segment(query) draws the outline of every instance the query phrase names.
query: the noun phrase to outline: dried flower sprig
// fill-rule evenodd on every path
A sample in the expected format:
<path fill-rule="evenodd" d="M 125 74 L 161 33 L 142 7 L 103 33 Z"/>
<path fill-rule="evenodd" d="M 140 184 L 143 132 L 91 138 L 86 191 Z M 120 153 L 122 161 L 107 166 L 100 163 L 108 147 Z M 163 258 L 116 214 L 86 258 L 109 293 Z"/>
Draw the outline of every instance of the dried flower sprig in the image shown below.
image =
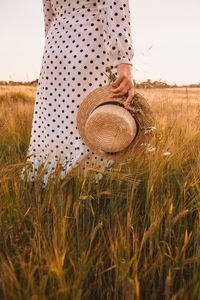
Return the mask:
<path fill-rule="evenodd" d="M 108 78 L 109 81 L 108 82 L 109 85 L 114 82 L 117 78 L 116 76 L 112 71 L 110 67 L 106 67 L 106 72 L 110 73 L 109 74 L 108 76 L 106 73 L 104 73 Z"/>

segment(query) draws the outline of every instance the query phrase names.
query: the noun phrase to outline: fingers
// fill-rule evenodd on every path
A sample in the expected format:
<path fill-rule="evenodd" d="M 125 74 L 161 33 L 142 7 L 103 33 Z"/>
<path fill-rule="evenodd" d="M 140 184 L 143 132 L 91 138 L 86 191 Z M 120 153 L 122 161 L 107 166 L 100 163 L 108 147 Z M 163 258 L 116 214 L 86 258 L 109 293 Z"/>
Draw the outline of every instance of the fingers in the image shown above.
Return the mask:
<path fill-rule="evenodd" d="M 116 97 L 125 96 L 123 95 L 127 94 L 128 90 L 129 90 L 129 86 L 125 85 L 121 85 L 119 90 L 117 91 L 113 91 L 110 96 L 112 97 Z"/>
<path fill-rule="evenodd" d="M 125 77 L 119 77 L 119 78 L 118 82 L 117 80 L 111 85 L 114 86 L 112 87 L 117 86 L 116 83 L 118 83 L 118 86 L 118 87 L 112 88 L 111 91 L 111 95 L 109 96 L 113 97 L 117 97 L 125 95 L 132 87 L 133 89 L 133 81 Z"/>
<path fill-rule="evenodd" d="M 121 92 L 127 85 L 125 81 L 122 81 L 118 87 L 111 89 L 112 93 L 116 94 Z"/>
<path fill-rule="evenodd" d="M 122 75 L 121 77 L 120 75 L 112 84 L 111 86 L 114 88 L 118 87 L 123 79 Z"/>
<path fill-rule="evenodd" d="M 125 87 L 124 86 L 128 85 L 132 86 L 130 85 L 133 85 L 133 81 L 129 78 L 125 76 L 119 76 L 116 81 L 113 82 L 111 86 L 112 86 L 112 92 L 117 92 L 121 90 L 123 90 L 121 89 Z"/>
<path fill-rule="evenodd" d="M 132 100 L 133 100 L 134 94 L 134 88 L 131 88 L 128 92 L 128 97 L 124 103 L 124 106 L 127 108 L 129 108 L 130 105 Z"/>

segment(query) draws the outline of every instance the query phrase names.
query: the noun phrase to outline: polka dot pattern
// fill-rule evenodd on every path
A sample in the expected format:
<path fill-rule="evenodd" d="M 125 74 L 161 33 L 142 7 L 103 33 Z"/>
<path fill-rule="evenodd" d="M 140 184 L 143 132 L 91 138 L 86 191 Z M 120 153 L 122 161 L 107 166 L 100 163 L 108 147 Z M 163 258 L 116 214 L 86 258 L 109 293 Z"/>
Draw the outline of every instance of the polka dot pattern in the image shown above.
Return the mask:
<path fill-rule="evenodd" d="M 87 94 L 97 87 L 107 84 L 108 81 L 104 71 L 108 65 L 112 69 L 120 63 L 127 63 L 132 64 L 133 53 L 132 46 L 130 26 L 130 13 L 128 0 L 119 0 L 115 1 L 107 0 L 81 0 L 77 1 L 65 0 L 43 0 L 45 33 L 45 42 L 35 102 L 31 136 L 27 159 L 32 165 L 32 169 L 29 174 L 29 178 L 32 182 L 40 164 L 45 164 L 47 171 L 45 175 L 47 181 L 49 175 L 55 168 L 58 163 L 62 166 L 63 177 L 73 168 L 79 165 L 84 161 L 83 169 L 87 170 L 90 165 L 103 169 L 113 163 L 97 156 L 88 149 L 79 136 L 76 125 L 76 114 L 80 104 Z"/>

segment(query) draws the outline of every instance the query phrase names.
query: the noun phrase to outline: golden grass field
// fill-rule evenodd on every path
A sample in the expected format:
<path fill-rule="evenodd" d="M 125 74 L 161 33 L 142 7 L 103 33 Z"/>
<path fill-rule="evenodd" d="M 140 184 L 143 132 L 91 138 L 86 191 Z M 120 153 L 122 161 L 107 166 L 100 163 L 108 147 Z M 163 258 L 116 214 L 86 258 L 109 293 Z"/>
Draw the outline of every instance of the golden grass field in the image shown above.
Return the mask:
<path fill-rule="evenodd" d="M 160 299 L 172 300 L 183 299 L 200 299 L 200 116 L 200 89 L 185 88 L 167 89 L 154 89 L 138 90 L 147 97 L 154 113 L 156 130 L 152 139 L 150 151 L 147 150 L 134 161 L 126 164 L 117 164 L 110 173 L 105 173 L 103 178 L 99 183 L 95 183 L 93 169 L 85 177 L 72 176 L 60 181 L 58 177 L 48 183 L 44 190 L 39 178 L 32 184 L 20 178 L 21 170 L 24 164 L 30 136 L 34 101 L 36 93 L 36 88 L 19 86 L 15 87 L 0 86 L 0 299 L 41 300 L 52 299 L 101 299 L 105 300 Z"/>

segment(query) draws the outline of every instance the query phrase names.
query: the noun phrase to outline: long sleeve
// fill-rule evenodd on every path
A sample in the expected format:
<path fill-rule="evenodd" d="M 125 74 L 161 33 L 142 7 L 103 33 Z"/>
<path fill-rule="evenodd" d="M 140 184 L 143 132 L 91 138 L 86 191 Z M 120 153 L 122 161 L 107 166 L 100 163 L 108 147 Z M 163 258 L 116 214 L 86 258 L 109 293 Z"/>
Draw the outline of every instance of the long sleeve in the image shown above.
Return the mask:
<path fill-rule="evenodd" d="M 55 14 L 54 13 L 52 8 L 51 1 L 49 0 L 43 0 L 43 7 L 44 19 L 45 35 L 46 38 L 48 31 L 50 27 L 50 25 L 53 20 Z"/>
<path fill-rule="evenodd" d="M 131 31 L 130 11 L 129 0 L 97 0 L 98 9 L 103 27 L 105 36 L 107 51 L 112 60 L 115 67 L 121 63 L 125 63 L 132 64 L 132 60 L 134 55 L 132 42 Z"/>

